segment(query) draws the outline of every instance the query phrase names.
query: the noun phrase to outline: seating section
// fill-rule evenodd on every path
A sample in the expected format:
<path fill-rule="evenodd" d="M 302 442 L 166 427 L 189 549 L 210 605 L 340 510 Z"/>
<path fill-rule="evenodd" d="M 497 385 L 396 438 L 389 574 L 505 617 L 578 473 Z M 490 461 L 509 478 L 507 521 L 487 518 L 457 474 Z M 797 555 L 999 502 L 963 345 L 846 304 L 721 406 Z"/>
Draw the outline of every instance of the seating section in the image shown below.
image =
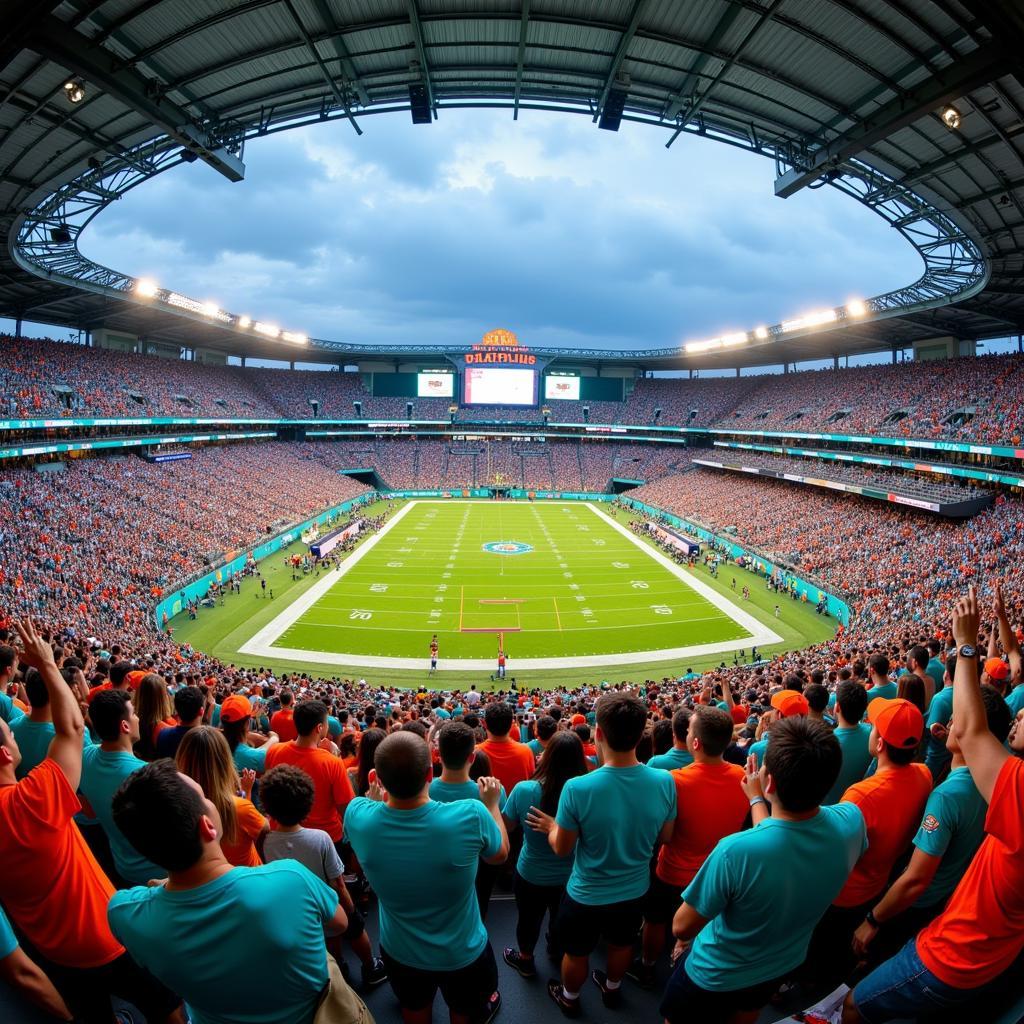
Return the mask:
<path fill-rule="evenodd" d="M 957 439 L 1020 445 L 1024 432 L 1024 356 L 1010 355 L 735 378 L 638 378 L 625 402 L 549 402 L 551 422 L 584 422 L 584 407 L 590 423 L 709 427 L 725 429 L 879 434 L 884 436 Z M 0 336 L 0 413 L 7 418 L 93 416 L 176 416 L 350 419 L 405 419 L 412 402 L 414 419 L 448 420 L 450 400 L 372 397 L 362 374 L 212 366 L 87 348 L 74 344 Z M 482 406 L 459 409 L 455 422 L 537 423 L 539 410 Z"/>

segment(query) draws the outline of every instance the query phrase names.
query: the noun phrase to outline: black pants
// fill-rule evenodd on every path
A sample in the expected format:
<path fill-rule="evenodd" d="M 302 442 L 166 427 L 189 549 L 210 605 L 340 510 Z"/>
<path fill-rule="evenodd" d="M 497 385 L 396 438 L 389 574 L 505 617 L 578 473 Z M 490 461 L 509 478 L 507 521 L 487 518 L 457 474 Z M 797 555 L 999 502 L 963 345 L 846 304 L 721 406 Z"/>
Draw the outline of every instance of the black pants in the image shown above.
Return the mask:
<path fill-rule="evenodd" d="M 125 953 L 107 965 L 93 968 L 74 968 L 57 965 L 41 960 L 41 965 L 53 982 L 74 1015 L 76 1022 L 83 1024 L 111 1024 L 113 1017 L 111 997 L 115 996 L 137 1008 L 148 1022 L 161 1022 L 181 1004 L 182 1000 Z"/>
<path fill-rule="evenodd" d="M 516 871 L 514 878 L 514 894 L 518 915 L 516 929 L 517 944 L 520 952 L 533 953 L 539 937 L 545 914 L 549 916 L 549 931 L 553 934 L 555 921 L 564 890 L 564 886 L 540 886 L 527 881 Z"/>
<path fill-rule="evenodd" d="M 478 868 L 475 881 L 475 887 L 480 913 L 482 920 L 486 920 L 491 896 L 495 882 L 501 870 L 501 865 L 491 865 L 480 859 L 478 863 Z"/>
<path fill-rule="evenodd" d="M 877 895 L 859 906 L 849 907 L 830 906 L 814 930 L 809 946 L 807 958 L 800 973 L 800 978 L 811 993 L 828 993 L 851 976 L 856 966 L 857 960 L 852 948 L 853 934 L 877 899 Z"/>

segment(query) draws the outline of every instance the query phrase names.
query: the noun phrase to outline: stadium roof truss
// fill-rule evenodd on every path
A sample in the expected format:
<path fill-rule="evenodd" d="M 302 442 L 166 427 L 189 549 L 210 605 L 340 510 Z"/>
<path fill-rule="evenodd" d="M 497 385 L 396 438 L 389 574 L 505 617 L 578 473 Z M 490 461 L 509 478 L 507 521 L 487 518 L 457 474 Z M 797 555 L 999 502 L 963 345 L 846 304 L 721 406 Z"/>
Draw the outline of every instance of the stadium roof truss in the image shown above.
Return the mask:
<path fill-rule="evenodd" d="M 682 134 L 706 137 L 774 159 L 776 196 L 829 184 L 867 206 L 898 230 L 921 255 L 924 273 L 914 283 L 868 300 L 856 316 L 843 306 L 818 325 L 774 325 L 756 335 L 690 351 L 675 345 L 634 352 L 548 350 L 552 355 L 663 368 L 775 363 L 898 346 L 933 337 L 985 338 L 1024 331 L 1024 7 L 1012 0 L 479 0 L 66 0 L 59 3 L 0 0 L 0 224 L 8 244 L 0 250 L 0 314 L 87 329 L 103 326 L 158 340 L 279 358 L 435 355 L 464 348 L 466 343 L 409 349 L 314 339 L 301 348 L 254 334 L 235 317 L 164 290 L 144 301 L 136 293 L 134 276 L 88 261 L 77 248 L 80 234 L 107 205 L 153 176 L 184 162 L 203 162 L 235 182 L 243 179 L 246 142 L 304 124 L 339 121 L 362 135 L 368 115 L 411 110 L 416 92 L 425 97 L 428 121 L 456 108 L 564 111 L 615 128 L 614 101 L 625 104 L 621 119 L 663 129 L 668 147 Z"/>

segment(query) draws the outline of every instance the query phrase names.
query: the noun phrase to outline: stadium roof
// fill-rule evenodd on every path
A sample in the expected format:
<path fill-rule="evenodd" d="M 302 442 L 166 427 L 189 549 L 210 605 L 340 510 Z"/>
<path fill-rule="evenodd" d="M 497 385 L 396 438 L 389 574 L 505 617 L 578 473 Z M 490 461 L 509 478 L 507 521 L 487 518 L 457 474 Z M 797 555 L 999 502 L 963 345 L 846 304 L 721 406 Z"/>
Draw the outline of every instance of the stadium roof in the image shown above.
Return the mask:
<path fill-rule="evenodd" d="M 504 118 L 532 108 L 576 113 L 615 131 L 619 117 L 661 129 L 669 146 L 683 131 L 743 147 L 774 159 L 777 195 L 828 183 L 889 219 L 922 254 L 922 280 L 867 302 L 866 315 L 838 308 L 819 325 L 774 325 L 760 337 L 714 339 L 688 353 L 657 338 L 646 352 L 560 352 L 656 368 L 777 363 L 886 348 L 932 337 L 986 338 L 1016 334 L 1024 328 L 1024 10 L 1016 0 L 418 0 L 0 0 L 0 315 L 93 330 L 102 326 L 160 340 L 272 358 L 316 358 L 320 347 L 342 361 L 385 351 L 404 358 L 437 355 L 438 349 L 372 349 L 345 341 L 302 344 L 269 339 L 164 292 L 143 300 L 130 274 L 90 263 L 77 250 L 78 231 L 127 189 L 185 160 L 202 160 L 235 181 L 244 177 L 245 142 L 292 126 L 330 120 L 359 133 L 370 113 L 411 110 L 419 132 L 454 107 L 489 107 Z"/>

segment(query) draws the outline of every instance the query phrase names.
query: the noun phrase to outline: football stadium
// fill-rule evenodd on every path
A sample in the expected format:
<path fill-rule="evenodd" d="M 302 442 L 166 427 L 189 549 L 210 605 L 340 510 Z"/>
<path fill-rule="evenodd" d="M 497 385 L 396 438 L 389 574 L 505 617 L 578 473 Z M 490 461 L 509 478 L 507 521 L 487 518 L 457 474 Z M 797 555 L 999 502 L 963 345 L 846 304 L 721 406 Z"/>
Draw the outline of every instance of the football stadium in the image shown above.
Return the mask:
<path fill-rule="evenodd" d="M 691 1024 L 1019 1023 L 1024 1006 L 1024 5 L 1002 0 L 0 0 L 0 1019 L 6 1024 L 402 1024 L 583 1021 Z"/>

